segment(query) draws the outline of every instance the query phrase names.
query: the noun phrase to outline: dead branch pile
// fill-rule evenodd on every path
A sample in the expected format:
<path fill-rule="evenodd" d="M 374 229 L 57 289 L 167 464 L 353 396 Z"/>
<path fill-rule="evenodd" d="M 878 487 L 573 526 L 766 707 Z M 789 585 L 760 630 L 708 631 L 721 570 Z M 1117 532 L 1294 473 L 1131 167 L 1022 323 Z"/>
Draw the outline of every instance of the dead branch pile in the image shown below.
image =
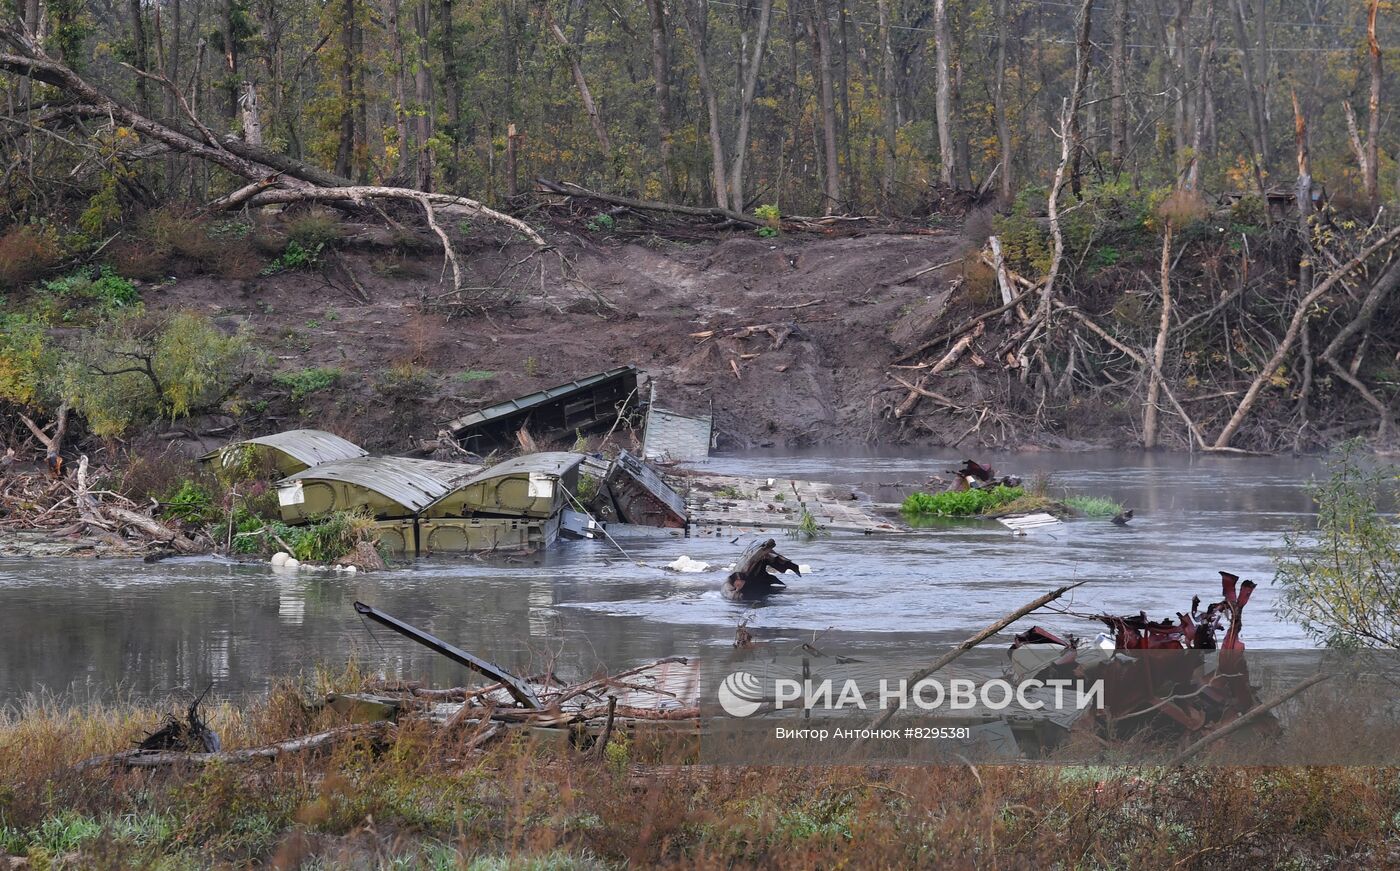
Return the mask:
<path fill-rule="evenodd" d="M 86 540 L 116 555 L 144 557 L 173 553 L 190 554 L 205 551 L 207 547 L 152 516 L 150 510 L 101 485 L 108 475 L 107 468 L 90 469 L 88 456 L 82 455 L 73 474 L 56 477 L 49 471 L 29 471 L 12 464 L 0 470 L 0 504 L 5 507 L 0 519 L 0 531 L 39 531 L 51 539 Z"/>
<path fill-rule="evenodd" d="M 1053 288 L 1054 271 L 1035 281 L 1009 268 L 1000 240 L 992 235 L 979 261 L 993 273 L 1002 303 L 922 342 L 891 361 L 884 418 L 929 427 L 918 407 L 928 399 L 938 407 L 931 415 L 944 420 L 950 412 L 967 416 L 970 426 L 959 442 L 991 421 L 1006 427 L 1014 415 L 982 398 L 961 401 L 951 380 L 966 363 L 980 370 L 996 365 L 1029 389 L 1017 392 L 1035 402 L 1033 414 L 1038 421 L 1050 405 L 1126 387 L 1141 404 L 1142 445 L 1153 448 L 1158 442 L 1158 409 L 1181 421 L 1181 446 L 1192 451 L 1250 453 L 1231 444 L 1244 421 L 1259 412 L 1267 389 L 1291 385 L 1280 373 L 1289 357 L 1299 354 L 1296 415 L 1302 421 L 1294 447 L 1308 426 L 1308 394 L 1314 387 L 1311 371 L 1327 367 L 1375 410 L 1382 439 L 1390 429 L 1390 409 L 1358 376 L 1359 360 L 1366 349 L 1364 338 L 1349 365 L 1340 365 L 1337 351 L 1362 335 L 1385 300 L 1400 286 L 1400 267 L 1395 260 L 1400 227 L 1372 231 L 1331 253 L 1330 271 L 1313 276 L 1315 284 L 1269 315 L 1285 328 L 1279 338 L 1257 323 L 1253 334 L 1263 337 L 1257 350 L 1238 340 L 1218 355 L 1227 370 L 1207 377 L 1181 371 L 1185 350 L 1169 356 L 1166 348 L 1186 345 L 1204 326 L 1226 331 L 1232 320 L 1253 323 L 1249 308 L 1238 306 L 1249 286 L 1241 276 L 1238 289 L 1216 300 L 1186 299 L 1203 310 L 1186 318 L 1173 314 L 1171 232 L 1164 233 L 1155 339 L 1125 331 L 1117 312 L 1090 315 L 1083 288 Z M 1193 384 L 1227 385 L 1224 390 L 1186 396 Z M 1324 341 L 1309 343 L 1309 321 Z M 997 435 L 981 432 L 982 443 L 995 442 Z M 1337 332 L 1328 340 L 1326 331 L 1335 324 Z M 1277 450 L 1276 439 L 1265 443 Z"/>
<path fill-rule="evenodd" d="M 561 684 L 552 673 L 527 679 L 542 707 L 530 708 L 513 699 L 505 682 L 470 688 L 430 689 L 415 683 L 381 682 L 370 684 L 371 692 L 329 695 L 325 704 L 357 722 L 253 748 L 219 750 L 216 740 L 206 744 L 156 745 L 148 740 L 134 750 L 90 758 L 77 764 L 79 769 L 113 765 L 134 768 L 158 768 L 167 766 L 248 763 L 273 760 L 285 755 L 325 751 L 354 740 L 386 744 L 399 726 L 416 721 L 433 731 L 464 734 L 466 752 L 478 751 L 497 738 L 532 728 L 567 729 L 575 745 L 603 746 L 614 730 L 650 724 L 696 721 L 698 729 L 699 707 L 678 697 L 688 688 L 666 689 L 665 681 L 657 679 L 667 665 L 688 665 L 685 657 L 668 657 L 630 669 L 572 684 Z"/>

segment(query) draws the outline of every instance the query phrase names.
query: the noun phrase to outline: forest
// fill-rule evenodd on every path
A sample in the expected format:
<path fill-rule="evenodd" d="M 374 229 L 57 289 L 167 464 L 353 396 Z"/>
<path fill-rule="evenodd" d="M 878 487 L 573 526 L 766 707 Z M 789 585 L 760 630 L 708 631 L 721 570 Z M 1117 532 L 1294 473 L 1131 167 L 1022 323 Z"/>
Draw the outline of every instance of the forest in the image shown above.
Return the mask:
<path fill-rule="evenodd" d="M 825 423 L 767 422 L 783 440 L 950 440 L 959 426 L 930 420 L 929 403 L 985 444 L 1018 445 L 1038 432 L 1077 439 L 1076 421 L 1095 420 L 1145 445 L 1215 450 L 1313 450 L 1361 433 L 1389 439 L 1400 342 L 1388 330 L 1400 181 L 1385 54 L 1400 32 L 1390 3 L 1246 0 L 988 0 L 744 0 L 527 0 L 136 1 L 18 0 L 0 25 L 4 158 L 0 173 L 0 291 L 9 294 L 0 353 L 0 399 L 61 430 L 71 408 L 98 437 L 118 436 L 136 424 L 215 410 L 302 375 L 250 365 L 243 335 L 218 339 L 188 294 L 163 306 L 140 285 L 205 275 L 213 282 L 195 301 L 221 301 L 225 285 L 248 298 L 276 276 L 312 272 L 364 305 L 403 267 L 354 253 L 367 245 L 442 260 L 437 292 L 416 284 L 418 321 L 397 331 L 442 334 L 445 322 L 533 298 L 549 313 L 590 305 L 612 331 L 648 292 L 638 241 L 678 263 L 689 249 L 744 237 L 787 246 L 885 234 L 961 237 L 957 258 L 902 277 L 884 274 L 876 248 L 843 250 L 864 264 L 882 326 L 871 335 L 817 336 L 816 370 L 854 341 L 882 343 L 845 395 L 814 397 Z M 850 276 L 803 274 L 791 252 L 792 289 L 759 274 L 734 280 L 754 296 L 849 285 Z M 421 338 L 394 360 L 413 386 L 439 376 Z M 612 300 L 596 288 L 608 245 L 633 269 Z M 725 406 L 731 445 L 763 443 L 762 428 Z M 720 380 L 755 355 L 731 342 L 706 367 Z M 504 365 L 566 380 L 580 374 L 575 360 L 528 366 L 523 358 Z M 246 303 L 237 313 L 264 349 L 273 329 Z M 497 264 L 482 246 L 533 245 Z M 937 313 L 919 289 L 948 288 Z M 82 325 L 102 335 L 78 340 L 62 328 Z M 387 229 L 366 244 L 365 222 Z"/>
<path fill-rule="evenodd" d="M 1295 183 L 1295 122 L 1306 123 L 1312 173 L 1336 197 L 1374 209 L 1394 195 L 1397 137 L 1386 129 L 1384 47 L 1400 34 L 1387 3 L 1256 0 L 1098 0 L 856 0 L 675 0 L 566 0 L 335 0 L 319 4 L 284 0 L 16 1 L 8 14 L 5 94 L 11 147 L 35 124 L 47 132 L 11 150 L 3 178 L 4 202 L 12 218 L 41 216 L 59 191 L 38 190 L 50 160 L 71 163 L 81 146 L 90 160 L 64 183 L 98 191 L 109 174 L 120 177 L 118 197 L 208 199 L 230 187 L 216 166 L 120 137 L 121 123 L 101 137 L 101 117 L 72 114 L 27 75 L 23 56 L 37 50 L 146 116 L 206 128 L 354 181 L 460 194 L 500 206 L 544 177 L 649 200 L 715 205 L 743 212 L 768 203 L 788 214 L 926 214 L 953 190 L 993 190 L 1008 202 L 1024 187 L 1049 183 L 1065 136 L 1077 142 L 1069 177 L 1077 196 L 1082 185 L 1125 180 L 1138 190 L 1190 180 L 1208 191 L 1258 192 Z M 1062 115 L 1077 78 L 1083 81 L 1081 105 L 1065 130 Z"/>

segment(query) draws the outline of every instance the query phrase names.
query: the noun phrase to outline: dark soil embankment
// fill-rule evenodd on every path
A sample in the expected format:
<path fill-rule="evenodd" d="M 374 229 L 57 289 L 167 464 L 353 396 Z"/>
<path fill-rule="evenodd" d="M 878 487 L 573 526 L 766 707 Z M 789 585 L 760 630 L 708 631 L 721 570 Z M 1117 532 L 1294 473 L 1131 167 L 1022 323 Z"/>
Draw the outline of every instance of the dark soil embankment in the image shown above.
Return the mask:
<path fill-rule="evenodd" d="M 228 329 L 244 324 L 264 356 L 265 371 L 247 391 L 241 420 L 194 420 L 179 428 L 221 439 L 227 426 L 263 431 L 311 425 L 338 431 L 372 448 L 401 450 L 435 435 L 443 423 L 486 402 L 505 399 L 621 364 L 635 364 L 659 379 L 658 399 L 683 411 L 713 410 L 722 448 L 898 441 L 950 442 L 977 424 L 977 409 L 961 416 L 925 403 L 920 412 L 895 422 L 890 412 L 909 392 L 888 377 L 890 361 L 988 302 L 955 293 L 970 245 L 958 235 L 874 235 L 841 238 L 735 237 L 700 245 L 575 240 L 530 258 L 528 248 L 467 243 L 463 263 L 469 288 L 460 301 L 448 295 L 440 257 L 430 250 L 408 255 L 381 248 L 342 246 L 334 268 L 237 281 L 195 276 L 144 292 L 147 307 L 192 307 L 204 311 Z M 976 404 L 1008 382 L 990 367 L 976 375 L 950 372 L 939 388 Z M 988 423 L 967 442 L 1016 444 L 1040 434 Z"/>

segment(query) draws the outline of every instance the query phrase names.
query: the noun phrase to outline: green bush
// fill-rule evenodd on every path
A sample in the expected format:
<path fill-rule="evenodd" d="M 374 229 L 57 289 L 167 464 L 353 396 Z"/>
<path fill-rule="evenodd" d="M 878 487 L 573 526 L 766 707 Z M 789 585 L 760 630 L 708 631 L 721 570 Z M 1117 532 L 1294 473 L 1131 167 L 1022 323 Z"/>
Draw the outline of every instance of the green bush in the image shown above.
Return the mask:
<path fill-rule="evenodd" d="M 780 219 L 780 210 L 775 204 L 765 204 L 757 207 L 754 211 L 754 215 L 767 223 L 771 226 L 776 226 Z"/>
<path fill-rule="evenodd" d="M 185 480 L 162 501 L 162 517 L 167 520 L 176 519 L 189 524 L 203 525 L 217 520 L 222 513 L 217 505 L 214 497 L 207 488 L 195 481 Z"/>
<path fill-rule="evenodd" d="M 388 399 L 410 401 L 418 399 L 430 390 L 433 381 L 431 372 L 410 362 L 403 362 L 392 366 L 376 378 L 374 384 L 376 391 Z"/>
<path fill-rule="evenodd" d="M 332 245 L 342 237 L 342 225 L 335 216 L 325 212 L 316 211 L 298 215 L 287 221 L 285 229 L 288 240 L 288 249 L 295 245 L 304 251 L 319 251 L 325 247 Z"/>
<path fill-rule="evenodd" d="M 1318 509 L 1315 530 L 1296 529 L 1285 536 L 1285 544 L 1278 556 L 1275 581 L 1283 590 L 1280 612 L 1303 627 L 1310 636 L 1330 646 L 1347 648 L 1370 647 L 1392 648 L 1400 644 L 1400 529 L 1392 516 L 1381 512 L 1381 506 L 1395 503 L 1398 470 L 1389 466 L 1375 467 L 1363 456 L 1364 442 L 1356 440 L 1342 444 L 1329 465 L 1330 479 L 1313 487 L 1312 495 Z"/>
<path fill-rule="evenodd" d="M 161 318 L 125 317 L 105 324 L 88 334 L 62 367 L 60 375 L 62 390 L 75 409 L 83 414 L 93 432 L 100 436 L 118 436 L 132 425 L 161 417 L 175 419 L 219 403 L 239 383 L 246 370 L 247 344 L 243 335 L 226 336 L 199 312 L 181 311 Z"/>
<path fill-rule="evenodd" d="M 293 528 L 292 536 L 286 540 L 293 548 L 293 556 L 304 562 L 331 562 L 351 554 L 361 542 L 378 543 L 378 534 L 372 518 L 362 513 L 341 511 L 333 513 L 313 523 Z"/>
<path fill-rule="evenodd" d="M 288 373 L 277 373 L 273 379 L 278 385 L 288 389 L 292 400 L 298 401 L 311 394 L 330 387 L 337 383 L 342 374 L 341 370 L 331 367 L 315 367 Z"/>
<path fill-rule="evenodd" d="M 35 318 L 20 314 L 0 314 L 0 399 L 29 407 L 44 404 L 55 387 L 54 378 L 59 355 L 48 339 L 44 324 Z"/>
<path fill-rule="evenodd" d="M 330 563 L 349 555 L 363 542 L 378 546 L 379 537 L 373 519 L 363 513 L 352 511 L 335 512 L 306 525 L 290 526 L 278 520 L 269 520 L 241 506 L 234 513 L 234 531 L 232 549 L 233 553 L 267 555 L 283 550 L 283 542 L 291 549 L 291 555 L 303 562 Z M 222 524 L 213 529 L 214 540 L 222 542 L 228 533 L 227 526 Z"/>
<path fill-rule="evenodd" d="M 1125 509 L 1121 504 L 1109 498 L 1078 495 L 1065 497 L 1064 503 L 1078 514 L 1090 517 L 1114 517 Z"/>
<path fill-rule="evenodd" d="M 282 254 L 262 270 L 262 275 L 267 276 L 273 275 L 284 271 L 307 270 L 317 267 L 319 263 L 319 257 L 323 246 L 318 244 L 309 248 L 302 245 L 293 239 L 287 245 Z"/>
<path fill-rule="evenodd" d="M 916 492 L 907 497 L 901 505 L 901 512 L 912 515 L 929 515 L 962 517 L 982 515 L 997 507 L 1011 502 L 1025 494 L 1023 488 L 998 485 L 991 488 L 931 493 Z"/>
<path fill-rule="evenodd" d="M 95 269 L 82 269 L 61 278 L 45 282 L 42 286 L 42 292 L 67 299 L 93 304 L 106 313 L 138 303 L 141 297 L 134 284 L 116 273 L 108 265 Z"/>
<path fill-rule="evenodd" d="M 612 216 L 605 213 L 601 213 L 596 215 L 586 223 L 586 229 L 595 232 L 604 232 L 613 230 L 616 226 L 616 221 Z"/>

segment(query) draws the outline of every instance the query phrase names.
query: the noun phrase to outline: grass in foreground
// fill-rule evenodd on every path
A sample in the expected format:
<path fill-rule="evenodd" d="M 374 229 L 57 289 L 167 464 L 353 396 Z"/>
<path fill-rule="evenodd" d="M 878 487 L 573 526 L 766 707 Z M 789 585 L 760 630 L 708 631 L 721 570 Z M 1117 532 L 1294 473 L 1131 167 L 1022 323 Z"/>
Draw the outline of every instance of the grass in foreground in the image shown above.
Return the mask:
<path fill-rule="evenodd" d="M 1400 858 L 1400 774 L 1384 769 L 1103 768 L 1030 766 L 726 768 L 679 764 L 644 739 L 618 736 L 603 758 L 582 755 L 559 742 L 516 739 L 469 752 L 470 729 L 451 731 L 405 721 L 386 745 L 347 744 L 320 755 L 286 756 L 274 762 L 144 771 L 72 768 L 79 759 L 124 749 L 163 712 L 137 704 L 74 707 L 32 699 L 0 717 L 0 852 L 28 857 L 31 868 L 214 868 L 263 863 L 282 868 L 586 869 L 632 867 L 971 867 L 1186 868 L 1380 866 Z M 338 724 L 334 713 L 304 706 L 315 695 L 290 683 L 247 705 L 212 707 L 209 717 L 229 748 L 267 743 Z M 354 673 L 319 682 L 314 694 L 356 685 Z"/>

